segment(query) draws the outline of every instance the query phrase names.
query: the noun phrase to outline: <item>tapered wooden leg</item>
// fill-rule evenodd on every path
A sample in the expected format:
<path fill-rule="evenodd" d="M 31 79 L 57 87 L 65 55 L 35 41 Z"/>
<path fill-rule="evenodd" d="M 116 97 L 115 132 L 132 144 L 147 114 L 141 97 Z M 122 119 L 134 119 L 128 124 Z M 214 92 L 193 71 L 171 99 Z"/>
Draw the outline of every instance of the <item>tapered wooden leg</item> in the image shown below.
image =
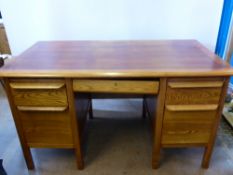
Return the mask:
<path fill-rule="evenodd" d="M 208 168 L 209 166 L 210 161 L 212 154 L 217 133 L 218 128 L 222 114 L 223 109 L 226 95 L 227 93 L 229 81 L 229 77 L 227 77 L 224 82 L 224 84 L 222 88 L 222 92 L 221 97 L 219 102 L 219 106 L 216 118 L 214 122 L 214 124 L 207 147 L 205 149 L 202 162 L 202 167 L 204 168 Z"/>
<path fill-rule="evenodd" d="M 166 87 L 167 79 L 165 78 L 161 78 L 160 81 L 160 90 L 158 95 L 157 102 L 155 107 L 156 109 L 155 118 L 154 123 L 155 121 L 154 127 L 155 125 L 153 132 L 153 142 L 152 159 L 152 167 L 153 169 L 157 169 L 159 166 L 160 156 L 161 148 L 162 144 L 161 143 L 163 119 L 164 115 L 164 107 L 166 91 Z"/>
<path fill-rule="evenodd" d="M 154 148 L 154 150 L 152 160 L 152 168 L 154 169 L 158 169 L 159 168 L 160 156 L 161 149 L 160 146 L 158 146 Z"/>
<path fill-rule="evenodd" d="M 142 105 L 142 118 L 145 119 L 146 117 L 146 111 L 147 113 L 146 108 L 146 103 L 145 98 L 143 98 Z"/>
<path fill-rule="evenodd" d="M 89 118 L 92 119 L 93 119 L 93 112 L 92 99 L 90 99 L 90 103 L 89 112 Z"/>
<path fill-rule="evenodd" d="M 13 98 L 11 93 L 9 84 L 9 80 L 5 78 L 2 83 L 6 91 L 10 106 L 12 113 L 13 118 L 15 123 L 16 128 L 19 138 L 24 156 L 26 162 L 27 168 L 31 170 L 35 168 L 32 156 L 30 149 L 27 144 L 27 142 L 24 136 L 23 131 L 24 133 L 22 126 L 20 118 L 15 105 L 14 106 Z"/>
<path fill-rule="evenodd" d="M 29 170 L 33 170 L 35 168 L 31 152 L 29 147 L 22 145 L 23 152 L 25 159 L 27 167 Z"/>
<path fill-rule="evenodd" d="M 81 151 L 81 149 L 77 144 L 75 150 L 76 155 L 76 159 L 77 167 L 79 170 L 83 170 L 84 168 L 84 164 L 83 157 Z"/>
<path fill-rule="evenodd" d="M 68 79 L 66 80 L 67 94 L 69 106 L 69 108 L 71 123 L 72 132 L 73 134 L 74 146 L 76 157 L 77 168 L 80 170 L 84 169 L 84 164 L 82 152 L 81 139 L 81 133 L 79 125 L 78 114 L 76 114 L 75 106 L 75 102 L 73 90 L 73 81 L 70 79 Z"/>
<path fill-rule="evenodd" d="M 202 163 L 202 168 L 206 168 L 206 170 L 209 166 L 210 161 L 212 153 L 213 148 L 213 144 L 212 146 L 206 147 L 204 153 Z"/>

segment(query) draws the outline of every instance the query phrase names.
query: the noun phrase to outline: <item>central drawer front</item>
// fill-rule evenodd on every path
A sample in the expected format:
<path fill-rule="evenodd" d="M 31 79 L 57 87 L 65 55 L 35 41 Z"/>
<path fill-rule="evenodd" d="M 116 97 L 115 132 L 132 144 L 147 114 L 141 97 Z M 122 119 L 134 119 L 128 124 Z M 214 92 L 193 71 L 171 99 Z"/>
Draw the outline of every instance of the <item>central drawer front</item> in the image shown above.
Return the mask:
<path fill-rule="evenodd" d="M 73 87 L 74 91 L 79 92 L 83 92 L 102 93 L 118 93 L 137 94 L 157 94 L 159 89 L 159 81 L 153 80 L 155 81 L 150 80 L 146 81 L 134 80 L 81 80 L 77 79 L 73 81 Z"/>
<path fill-rule="evenodd" d="M 20 108 L 25 109 L 25 107 L 31 107 L 29 106 L 37 107 L 47 107 L 47 110 L 49 110 L 49 107 L 63 107 L 67 106 L 67 99 L 65 83 L 63 80 L 24 80 L 21 79 L 17 80 L 12 80 L 10 83 L 11 90 L 15 105 L 19 107 Z M 29 108 L 26 109 L 30 110 Z M 33 108 L 30 109 L 33 110 Z M 40 110 L 39 108 L 37 109 Z"/>
<path fill-rule="evenodd" d="M 219 106 L 219 102 L 221 95 L 222 88 L 224 80 L 220 78 L 198 78 L 194 79 L 186 78 L 182 78 L 178 79 L 169 79 L 167 85 L 167 91 L 165 103 L 165 107 L 163 124 L 162 135 L 162 145 L 183 144 L 206 144 L 208 143 L 213 126 L 213 124 L 217 116 L 217 111 Z"/>

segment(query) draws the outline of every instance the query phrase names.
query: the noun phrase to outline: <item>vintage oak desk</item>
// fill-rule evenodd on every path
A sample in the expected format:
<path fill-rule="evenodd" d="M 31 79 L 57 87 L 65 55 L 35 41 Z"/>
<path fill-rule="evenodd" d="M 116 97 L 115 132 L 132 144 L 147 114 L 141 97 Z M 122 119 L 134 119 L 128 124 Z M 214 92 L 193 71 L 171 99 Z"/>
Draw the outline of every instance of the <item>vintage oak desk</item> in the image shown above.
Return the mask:
<path fill-rule="evenodd" d="M 229 76 L 233 74 L 233 70 L 225 63 L 195 40 L 179 40 L 175 41 L 67 41 L 39 42 L 0 69 L 0 77 L 3 77 L 6 90 L 14 119 L 28 168 L 33 170 L 34 166 L 30 148 L 75 148 L 78 169 L 82 169 L 84 165 L 82 151 L 82 136 L 88 110 L 91 114 L 91 95 L 95 93 L 106 93 L 105 95 L 116 93 L 128 95 L 142 95 L 144 99 L 144 114 L 146 110 L 152 118 L 153 134 L 152 167 L 157 168 L 159 164 L 160 150 L 164 147 L 188 147 L 199 146 L 205 148 L 202 164 L 204 168 L 208 167 L 212 151 L 228 85 Z"/>

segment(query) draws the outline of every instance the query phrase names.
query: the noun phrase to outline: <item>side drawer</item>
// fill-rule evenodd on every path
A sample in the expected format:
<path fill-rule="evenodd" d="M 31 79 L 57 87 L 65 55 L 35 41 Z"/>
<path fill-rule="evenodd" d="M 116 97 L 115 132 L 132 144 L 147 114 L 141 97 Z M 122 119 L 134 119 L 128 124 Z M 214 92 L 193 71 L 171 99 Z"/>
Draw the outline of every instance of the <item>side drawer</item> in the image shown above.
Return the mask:
<path fill-rule="evenodd" d="M 84 92 L 103 93 L 118 93 L 137 94 L 157 94 L 159 89 L 159 81 L 151 81 L 129 80 L 81 80 L 77 79 L 73 81 L 73 87 L 74 91 L 80 92 Z"/>
<path fill-rule="evenodd" d="M 73 146 L 73 140 L 72 136 L 71 123 L 68 111 L 66 110 L 61 112 L 41 111 L 23 111 L 19 110 L 19 114 L 24 134 L 27 144 L 31 147 L 43 147 L 72 148 Z"/>
<path fill-rule="evenodd" d="M 166 104 L 173 104 L 171 105 L 180 104 L 218 104 L 221 94 L 223 83 L 223 79 L 208 79 L 204 78 L 196 79 L 187 79 L 183 78 L 185 79 L 171 79 L 168 81 L 167 90 L 166 100 Z"/>
<path fill-rule="evenodd" d="M 65 82 L 62 80 L 53 80 L 49 79 L 45 80 L 45 79 L 40 80 L 22 79 L 17 79 L 15 80 L 11 80 L 10 83 L 11 90 L 14 102 L 17 107 L 19 107 L 23 108 L 28 106 L 43 107 L 56 107 L 67 106 L 67 99 Z"/>
<path fill-rule="evenodd" d="M 166 145 L 173 144 L 204 144 L 208 143 L 211 132 L 216 115 L 218 105 L 169 105 L 165 107 L 165 111 L 163 124 L 162 135 L 162 144 Z"/>

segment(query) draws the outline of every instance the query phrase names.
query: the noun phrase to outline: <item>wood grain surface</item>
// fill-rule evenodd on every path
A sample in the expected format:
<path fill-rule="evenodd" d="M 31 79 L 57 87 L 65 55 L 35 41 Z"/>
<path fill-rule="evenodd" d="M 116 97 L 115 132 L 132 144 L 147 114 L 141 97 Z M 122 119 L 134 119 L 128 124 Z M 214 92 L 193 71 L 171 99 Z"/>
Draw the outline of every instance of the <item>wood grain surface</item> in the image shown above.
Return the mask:
<path fill-rule="evenodd" d="M 159 82 L 157 81 L 146 81 L 118 80 L 74 80 L 73 83 L 73 87 L 74 91 L 79 92 L 101 93 L 117 93 L 136 94 L 157 94 L 159 89 Z"/>
<path fill-rule="evenodd" d="M 53 112 L 49 111 L 39 112 L 23 111 L 19 111 L 19 115 L 22 123 L 24 135 L 25 135 L 27 143 L 30 147 L 56 148 L 72 148 L 74 147 L 72 135 L 72 131 L 70 125 L 70 119 L 69 114 L 67 111 L 61 112 Z"/>
<path fill-rule="evenodd" d="M 156 41 L 150 40 L 152 41 L 53 41 L 39 42 L 14 59 L 8 62 L 0 71 L 0 77 L 8 77 L 12 76 L 17 77 L 88 77 L 107 77 L 111 78 L 118 77 L 130 77 L 134 78 L 139 77 L 181 77 L 192 76 L 222 76 L 233 75 L 233 71 L 228 64 L 223 61 L 217 56 L 203 46 L 198 42 L 194 40 L 178 40 Z"/>

